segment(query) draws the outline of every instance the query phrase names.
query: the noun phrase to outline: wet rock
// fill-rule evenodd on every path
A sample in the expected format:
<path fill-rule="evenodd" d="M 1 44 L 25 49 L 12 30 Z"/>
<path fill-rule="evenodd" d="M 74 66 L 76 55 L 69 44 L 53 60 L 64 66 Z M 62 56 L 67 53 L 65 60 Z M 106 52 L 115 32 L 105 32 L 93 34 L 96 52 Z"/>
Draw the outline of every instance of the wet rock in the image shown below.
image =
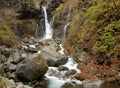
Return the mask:
<path fill-rule="evenodd" d="M 68 60 L 68 58 L 66 57 L 60 57 L 63 59 L 59 59 L 56 61 L 54 66 L 57 67 L 60 65 L 64 65 Z"/>
<path fill-rule="evenodd" d="M 68 76 L 76 74 L 77 72 L 77 71 L 73 69 L 68 71 L 67 71 L 65 75 Z"/>
<path fill-rule="evenodd" d="M 50 61 L 55 63 L 52 63 L 52 65 L 57 66 L 62 65 L 66 63 L 68 58 L 66 57 L 68 56 L 64 56 L 59 54 L 55 51 L 48 47 L 44 47 L 41 51 L 41 55 L 48 63 Z M 48 64 L 49 66 L 49 63 Z M 50 65 L 51 65 L 51 64 L 50 63 Z"/>
<path fill-rule="evenodd" d="M 50 66 L 54 66 L 55 62 L 54 60 L 47 60 L 47 64 Z"/>
<path fill-rule="evenodd" d="M 67 67 L 60 65 L 58 68 L 59 71 L 62 71 L 69 70 Z"/>
<path fill-rule="evenodd" d="M 64 88 L 83 88 L 83 86 L 81 85 L 71 83 L 67 82 L 61 87 Z"/>
<path fill-rule="evenodd" d="M 36 79 L 40 79 L 43 78 L 44 75 L 47 71 L 48 67 L 46 62 L 45 61 L 40 55 L 33 57 L 33 55 L 31 55 L 29 56 L 18 65 L 16 70 L 16 74 L 18 78 L 24 81 L 31 81 Z"/>
<path fill-rule="evenodd" d="M 103 81 L 100 80 L 96 78 L 97 79 L 85 80 L 83 82 L 83 87 L 86 88 L 102 88 Z"/>
<path fill-rule="evenodd" d="M 63 88 L 75 88 L 72 83 L 67 83 L 69 82 L 65 83 L 62 87 Z"/>

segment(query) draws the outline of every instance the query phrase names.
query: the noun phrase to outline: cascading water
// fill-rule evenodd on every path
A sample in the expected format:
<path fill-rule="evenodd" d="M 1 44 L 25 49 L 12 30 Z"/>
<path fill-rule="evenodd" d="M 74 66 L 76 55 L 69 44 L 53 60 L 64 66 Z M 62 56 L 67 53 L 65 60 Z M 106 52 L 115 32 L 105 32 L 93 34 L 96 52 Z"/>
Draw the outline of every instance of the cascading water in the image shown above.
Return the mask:
<path fill-rule="evenodd" d="M 40 20 L 37 24 L 36 26 L 35 37 L 40 40 L 52 39 L 52 37 L 53 33 L 51 25 L 54 23 L 49 24 L 51 23 L 48 22 L 47 13 L 46 7 L 42 7 L 44 18 L 40 19 Z"/>
<path fill-rule="evenodd" d="M 47 14 L 46 7 L 42 7 L 42 8 L 44 12 L 45 22 L 45 34 L 43 38 L 44 39 L 52 39 L 52 33 L 53 35 L 51 25 L 49 23 L 47 18 Z"/>
<path fill-rule="evenodd" d="M 79 73 L 80 73 L 80 71 L 77 67 L 77 63 L 71 58 L 68 58 L 68 60 L 66 64 L 62 65 L 62 66 L 66 67 L 70 70 L 73 70 L 74 69 L 77 73 L 69 76 L 70 77 L 66 76 L 66 73 L 69 71 L 65 70 L 67 71 L 59 71 L 58 67 L 49 67 L 49 68 L 46 74 L 45 75 L 48 81 L 48 87 L 46 88 L 64 88 L 62 87 L 65 83 L 69 83 L 73 85 L 74 87 L 72 88 L 76 88 L 76 85 L 80 86 L 82 83 L 82 82 L 72 77 L 78 73 Z M 61 49 L 59 52 L 60 54 L 64 54 L 64 47 L 63 49 L 62 44 L 59 45 Z"/>
<path fill-rule="evenodd" d="M 71 11 L 71 6 L 69 9 L 69 12 L 67 16 L 66 23 L 63 29 L 64 32 L 63 35 L 64 40 L 66 36 L 66 32 L 68 27 L 70 23 L 70 19 Z"/>
<path fill-rule="evenodd" d="M 66 32 L 68 25 L 69 27 L 70 22 L 69 22 L 64 26 L 63 30 L 64 29 L 63 39 L 64 38 L 66 37 Z"/>

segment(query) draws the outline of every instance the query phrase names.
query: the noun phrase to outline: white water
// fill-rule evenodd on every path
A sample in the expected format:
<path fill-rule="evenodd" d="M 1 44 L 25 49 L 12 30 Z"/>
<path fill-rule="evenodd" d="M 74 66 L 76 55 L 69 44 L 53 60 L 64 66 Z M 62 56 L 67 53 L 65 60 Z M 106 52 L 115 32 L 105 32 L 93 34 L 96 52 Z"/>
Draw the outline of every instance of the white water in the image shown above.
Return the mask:
<path fill-rule="evenodd" d="M 45 75 L 49 82 L 48 87 L 49 88 L 61 88 L 64 84 L 68 82 L 69 83 L 73 84 L 74 85 L 73 86 L 77 84 L 80 85 L 82 84 L 82 82 L 78 80 L 73 78 L 74 75 L 70 75 L 69 77 L 66 77 L 65 74 L 67 71 L 59 71 L 57 67 L 49 67 L 49 68 L 46 74 Z M 64 65 L 62 66 L 68 67 L 69 70 L 73 69 L 77 71 L 78 74 L 80 71 L 77 67 L 77 63 L 75 63 L 75 61 L 71 58 L 69 58 L 67 63 Z M 75 84 L 72 83 L 74 82 Z"/>
<path fill-rule="evenodd" d="M 45 34 L 43 38 L 44 39 L 52 39 L 52 33 L 53 35 L 51 25 L 49 23 L 47 18 L 47 14 L 46 7 L 42 7 L 42 8 L 44 12 L 45 22 Z"/>
<path fill-rule="evenodd" d="M 63 38 L 67 37 L 66 36 L 66 32 L 67 28 L 68 27 L 70 23 L 68 22 L 64 27 L 64 31 Z"/>
<path fill-rule="evenodd" d="M 38 34 L 38 29 L 39 27 L 37 23 L 36 28 L 35 35 L 38 37 L 39 32 Z"/>
<path fill-rule="evenodd" d="M 48 81 L 49 85 L 48 83 L 48 88 L 62 88 L 62 87 L 65 83 L 69 83 L 73 84 L 73 86 L 77 85 L 76 84 L 81 85 L 82 83 L 82 82 L 74 78 L 73 78 L 75 74 L 74 75 L 70 75 L 68 78 L 66 75 L 67 71 L 60 71 L 59 72 L 58 67 L 49 67 L 49 68 L 46 74 L 45 75 L 47 79 L 49 82 Z M 78 64 L 71 58 L 68 58 L 68 59 L 67 63 L 62 66 L 64 66 L 68 68 L 69 70 L 73 70 L 73 69 L 77 71 L 76 75 L 78 73 L 80 73 L 80 71 L 77 67 Z M 60 54 L 64 54 L 64 47 L 63 49 L 62 44 L 59 45 L 61 49 L 59 52 Z M 75 83 L 74 85 L 73 83 L 73 81 Z"/>
<path fill-rule="evenodd" d="M 64 54 L 64 47 L 63 49 L 62 44 L 59 45 L 61 49 L 59 52 L 60 54 Z"/>

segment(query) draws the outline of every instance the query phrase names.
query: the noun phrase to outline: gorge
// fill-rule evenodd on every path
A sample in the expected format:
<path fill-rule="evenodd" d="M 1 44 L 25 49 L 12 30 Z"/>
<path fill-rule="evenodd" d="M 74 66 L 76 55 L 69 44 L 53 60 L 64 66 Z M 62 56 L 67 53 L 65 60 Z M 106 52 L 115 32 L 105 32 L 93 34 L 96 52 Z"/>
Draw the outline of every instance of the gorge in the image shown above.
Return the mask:
<path fill-rule="evenodd" d="M 103 0 L 42 0 L 13 0 L 15 1 L 7 0 L 1 0 L 0 3 L 0 64 L 0 88 L 120 88 L 120 54 L 119 50 L 120 46 L 119 44 L 120 40 L 119 32 L 120 26 L 120 14 L 119 16 L 120 0 L 105 0 L 103 3 Z"/>

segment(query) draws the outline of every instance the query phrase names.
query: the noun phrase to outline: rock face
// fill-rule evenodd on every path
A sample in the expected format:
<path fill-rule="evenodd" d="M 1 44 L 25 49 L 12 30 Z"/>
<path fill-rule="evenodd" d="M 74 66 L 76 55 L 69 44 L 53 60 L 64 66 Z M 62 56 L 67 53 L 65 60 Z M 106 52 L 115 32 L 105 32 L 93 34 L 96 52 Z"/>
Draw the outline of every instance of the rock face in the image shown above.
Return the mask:
<path fill-rule="evenodd" d="M 23 60 L 17 67 L 16 72 L 17 77 L 22 80 L 29 81 L 36 80 L 34 79 L 39 79 L 43 78 L 44 75 L 47 71 L 48 67 L 45 61 L 42 57 L 38 55 L 39 56 L 34 57 L 32 56 L 28 56 L 27 59 Z"/>

